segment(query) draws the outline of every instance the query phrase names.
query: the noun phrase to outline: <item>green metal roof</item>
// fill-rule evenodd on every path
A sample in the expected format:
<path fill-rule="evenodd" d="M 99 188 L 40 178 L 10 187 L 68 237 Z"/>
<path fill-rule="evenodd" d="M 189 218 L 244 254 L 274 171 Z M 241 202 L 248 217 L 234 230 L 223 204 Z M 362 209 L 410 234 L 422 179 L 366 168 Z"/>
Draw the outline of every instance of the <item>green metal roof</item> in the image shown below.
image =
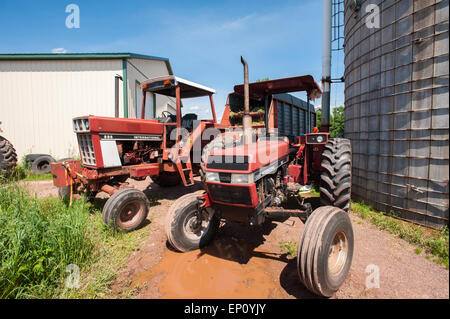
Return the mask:
<path fill-rule="evenodd" d="M 0 60 L 11 60 L 34 59 L 114 59 L 133 58 L 137 58 L 155 60 L 168 61 L 168 58 L 165 58 L 153 56 L 143 55 L 132 53 L 36 53 L 28 54 L 30 53 L 8 54 L 0 54 Z"/>
<path fill-rule="evenodd" d="M 132 53 L 37 53 L 1 54 L 0 52 L 0 60 L 63 60 L 86 59 L 124 59 L 135 58 L 142 59 L 163 61 L 166 63 L 169 73 L 169 74 L 173 74 L 169 59 L 155 56 L 144 55 Z"/>

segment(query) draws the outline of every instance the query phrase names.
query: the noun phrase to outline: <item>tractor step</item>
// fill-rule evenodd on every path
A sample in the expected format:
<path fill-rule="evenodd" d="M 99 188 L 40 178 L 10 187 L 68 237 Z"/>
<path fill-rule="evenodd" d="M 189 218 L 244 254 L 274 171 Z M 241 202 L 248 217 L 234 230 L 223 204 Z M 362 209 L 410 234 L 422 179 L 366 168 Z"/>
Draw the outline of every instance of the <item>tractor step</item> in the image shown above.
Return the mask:
<path fill-rule="evenodd" d="M 180 174 L 182 181 L 185 186 L 190 186 L 194 185 L 194 181 L 191 161 L 190 163 L 189 161 L 185 163 L 185 167 L 183 167 L 183 163 L 181 162 L 176 163 L 177 168 Z M 188 174 L 185 173 L 188 172 Z"/>

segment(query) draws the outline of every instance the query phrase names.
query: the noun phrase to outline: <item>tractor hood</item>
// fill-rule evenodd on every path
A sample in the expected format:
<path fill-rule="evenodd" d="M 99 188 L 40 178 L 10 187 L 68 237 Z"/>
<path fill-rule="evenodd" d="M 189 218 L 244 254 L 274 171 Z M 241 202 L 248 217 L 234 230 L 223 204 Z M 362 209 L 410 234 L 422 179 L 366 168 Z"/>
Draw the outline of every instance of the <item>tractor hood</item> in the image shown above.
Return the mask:
<path fill-rule="evenodd" d="M 275 165 L 279 160 L 284 158 L 287 156 L 289 148 L 289 143 L 284 140 L 275 140 L 267 141 L 262 141 L 254 142 L 248 145 L 239 145 L 239 146 L 222 149 L 214 150 L 208 155 L 207 160 L 206 171 L 217 172 L 233 172 L 252 173 L 271 164 Z"/>

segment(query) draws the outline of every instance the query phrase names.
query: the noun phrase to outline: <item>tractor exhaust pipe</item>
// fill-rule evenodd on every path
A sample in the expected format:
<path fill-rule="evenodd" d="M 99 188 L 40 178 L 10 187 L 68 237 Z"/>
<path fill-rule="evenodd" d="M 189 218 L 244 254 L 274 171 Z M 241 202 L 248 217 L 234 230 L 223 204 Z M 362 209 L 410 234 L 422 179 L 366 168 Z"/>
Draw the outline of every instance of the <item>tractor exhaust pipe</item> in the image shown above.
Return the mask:
<path fill-rule="evenodd" d="M 248 65 L 245 59 L 241 56 L 241 63 L 243 64 L 244 68 L 244 112 L 243 119 L 244 141 L 244 145 L 249 145 L 252 141 L 252 132 L 251 128 L 252 124 L 252 119 L 250 113 L 249 89 L 248 70 Z"/>

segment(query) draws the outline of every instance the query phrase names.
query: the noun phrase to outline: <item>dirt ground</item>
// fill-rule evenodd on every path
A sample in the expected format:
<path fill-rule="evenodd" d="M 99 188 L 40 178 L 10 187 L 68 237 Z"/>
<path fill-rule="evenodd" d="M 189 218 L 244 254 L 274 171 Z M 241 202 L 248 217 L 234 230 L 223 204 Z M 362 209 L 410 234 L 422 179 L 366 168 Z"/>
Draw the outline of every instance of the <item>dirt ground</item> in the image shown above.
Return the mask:
<path fill-rule="evenodd" d="M 204 249 L 187 253 L 174 252 L 167 243 L 164 229 L 166 213 L 173 201 L 186 193 L 202 189 L 199 181 L 189 189 L 184 187 L 161 188 L 148 179 L 142 182 L 132 182 L 136 188 L 143 190 L 146 194 L 157 193 L 159 198 L 158 204 L 150 208 L 148 230 L 148 237 L 138 250 L 129 257 L 128 265 L 122 270 L 113 286 L 113 297 L 121 297 L 123 292 L 130 289 L 134 291 L 137 298 L 311 298 L 318 298 L 306 290 L 299 282 L 296 267 L 296 259 L 290 259 L 280 251 L 280 241 L 294 241 L 298 243 L 304 224 L 297 218 L 269 221 L 263 225 L 252 228 L 232 222 L 224 223 L 214 241 Z M 371 298 L 449 298 L 449 271 L 443 267 L 414 252 L 415 247 L 351 214 L 355 239 L 355 246 L 351 270 L 341 289 L 332 298 L 340 299 Z M 27 182 L 31 191 L 36 192 L 38 196 L 57 196 L 57 191 L 50 181 Z M 374 284 L 375 268 L 379 269 L 379 288 L 366 288 L 366 281 Z"/>

